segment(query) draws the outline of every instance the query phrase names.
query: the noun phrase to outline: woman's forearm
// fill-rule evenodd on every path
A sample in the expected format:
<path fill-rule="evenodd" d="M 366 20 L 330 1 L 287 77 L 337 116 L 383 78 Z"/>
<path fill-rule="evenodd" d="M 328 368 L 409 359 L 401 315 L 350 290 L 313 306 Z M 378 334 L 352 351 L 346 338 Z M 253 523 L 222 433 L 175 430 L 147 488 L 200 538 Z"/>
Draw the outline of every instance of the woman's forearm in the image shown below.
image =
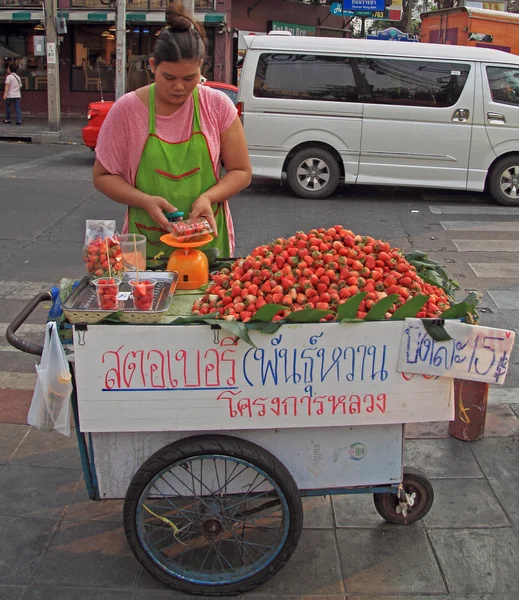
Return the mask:
<path fill-rule="evenodd" d="M 251 181 L 251 173 L 246 170 L 233 170 L 228 172 L 221 178 L 217 184 L 207 190 L 203 195 L 208 196 L 212 204 L 222 202 L 237 194 L 249 185 Z"/>

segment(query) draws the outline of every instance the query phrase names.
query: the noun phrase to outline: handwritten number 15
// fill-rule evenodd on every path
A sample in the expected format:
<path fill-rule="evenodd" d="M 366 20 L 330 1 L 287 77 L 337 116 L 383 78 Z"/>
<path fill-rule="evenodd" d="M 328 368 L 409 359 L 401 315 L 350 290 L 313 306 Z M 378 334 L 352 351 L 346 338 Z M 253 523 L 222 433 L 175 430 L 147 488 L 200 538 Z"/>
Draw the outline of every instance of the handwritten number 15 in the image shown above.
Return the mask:
<path fill-rule="evenodd" d="M 481 375 L 486 375 L 492 368 L 496 361 L 496 352 L 492 343 L 493 341 L 504 342 L 504 337 L 488 336 L 484 336 L 481 348 L 490 351 L 492 354 L 492 358 L 488 367 L 485 371 L 480 371 L 478 367 L 481 359 L 482 358 L 477 356 L 478 346 L 480 337 L 478 334 L 474 341 L 474 348 L 471 357 L 468 370 L 470 372 L 474 368 L 475 372 Z"/>

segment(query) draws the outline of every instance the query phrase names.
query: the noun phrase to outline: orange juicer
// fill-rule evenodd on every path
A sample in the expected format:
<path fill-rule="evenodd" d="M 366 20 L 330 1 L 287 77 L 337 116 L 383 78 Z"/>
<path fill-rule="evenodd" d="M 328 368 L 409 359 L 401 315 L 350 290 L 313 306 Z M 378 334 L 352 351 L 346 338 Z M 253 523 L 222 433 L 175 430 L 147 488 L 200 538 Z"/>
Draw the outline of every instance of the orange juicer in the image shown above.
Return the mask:
<path fill-rule="evenodd" d="M 203 236 L 196 240 L 180 242 L 169 233 L 159 238 L 162 242 L 170 246 L 177 248 L 170 256 L 166 269 L 168 271 L 178 273 L 177 289 L 192 290 L 197 289 L 209 282 L 209 265 L 208 260 L 205 254 L 197 248 L 206 244 L 213 240 L 213 236 L 209 234 Z"/>

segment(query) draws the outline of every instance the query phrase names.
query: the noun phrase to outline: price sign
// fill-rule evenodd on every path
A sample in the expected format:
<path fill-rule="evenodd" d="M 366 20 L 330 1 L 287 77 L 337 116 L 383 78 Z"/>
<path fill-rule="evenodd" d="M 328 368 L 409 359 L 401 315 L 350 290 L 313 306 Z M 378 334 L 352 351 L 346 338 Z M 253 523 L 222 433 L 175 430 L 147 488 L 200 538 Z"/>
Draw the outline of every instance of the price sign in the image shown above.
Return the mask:
<path fill-rule="evenodd" d="M 504 383 L 516 334 L 507 330 L 465 324 L 455 321 L 445 321 L 444 329 L 452 339 L 445 341 L 436 341 L 426 332 L 421 319 L 406 319 L 398 363 L 398 372 L 416 373 L 500 384 Z"/>

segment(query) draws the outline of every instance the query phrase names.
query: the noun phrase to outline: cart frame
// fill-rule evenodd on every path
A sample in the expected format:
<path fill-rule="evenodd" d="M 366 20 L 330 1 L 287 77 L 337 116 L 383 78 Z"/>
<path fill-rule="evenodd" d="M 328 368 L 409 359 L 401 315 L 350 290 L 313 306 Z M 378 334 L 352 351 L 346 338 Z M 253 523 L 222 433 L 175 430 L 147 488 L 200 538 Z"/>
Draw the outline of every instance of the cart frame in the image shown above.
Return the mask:
<path fill-rule="evenodd" d="M 373 494 L 376 508 L 380 515 L 388 521 L 397 524 L 407 524 L 407 506 L 412 511 L 416 487 L 413 482 L 418 481 L 418 488 L 425 491 L 421 500 L 420 509 L 424 513 L 411 515 L 410 522 L 414 522 L 422 518 L 430 509 L 434 496 L 432 487 L 424 474 L 416 470 L 402 468 L 402 477 L 400 482 L 392 484 L 308 489 L 299 489 L 283 463 L 273 456 L 286 471 L 286 475 L 292 482 L 300 501 L 301 497 L 353 494 Z M 73 389 L 71 398 L 72 410 L 84 479 L 89 498 L 96 501 L 101 500 L 94 459 L 93 434 L 81 432 L 74 362 L 71 367 Z M 8 327 L 6 333 L 7 341 L 14 347 L 26 353 L 42 356 L 43 346 L 24 340 L 15 334 L 40 303 L 51 301 L 51 293 L 42 292 L 29 301 Z M 137 559 L 155 576 L 171 586 L 189 593 L 215 595 L 241 593 L 244 588 L 238 591 L 231 589 L 220 590 L 214 585 L 209 591 L 189 588 L 192 583 L 174 584 L 167 577 L 155 572 L 142 560 L 142 548 L 136 549 L 135 535 L 132 543 L 127 526 L 127 511 L 128 495 L 135 484 L 132 479 L 125 503 L 125 526 L 130 545 Z M 286 555 L 276 568 L 269 567 L 270 572 L 252 586 L 258 585 L 278 571 L 289 559 L 299 539 L 300 532 L 292 540 L 290 549 L 284 551 Z M 207 439 L 212 437 L 232 440 L 232 431 L 212 431 L 207 434 Z M 186 432 L 188 436 L 178 441 L 183 442 L 200 439 L 194 432 Z M 262 447 L 243 440 L 245 445 Z M 404 440 L 404 426 L 402 423 L 402 447 Z M 302 506 L 299 517 L 302 529 Z M 154 455 L 146 461 L 146 465 L 156 456 Z M 175 442 L 161 450 L 167 450 Z"/>

